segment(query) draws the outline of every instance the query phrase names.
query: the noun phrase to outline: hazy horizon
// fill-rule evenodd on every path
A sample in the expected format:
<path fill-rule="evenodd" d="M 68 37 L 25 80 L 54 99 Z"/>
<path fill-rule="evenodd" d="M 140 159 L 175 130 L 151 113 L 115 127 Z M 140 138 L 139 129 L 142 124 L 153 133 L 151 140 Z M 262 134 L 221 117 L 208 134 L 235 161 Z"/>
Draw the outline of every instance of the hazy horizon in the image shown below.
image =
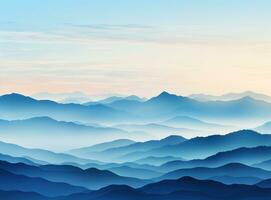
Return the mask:
<path fill-rule="evenodd" d="M 28 95 L 46 91 L 55 93 L 81 91 L 90 95 L 119 94 L 134 94 L 147 97 L 155 95 L 162 91 L 185 95 L 196 93 L 214 94 L 218 95 L 230 92 L 238 92 L 250 90 L 271 95 L 269 88 L 271 71 L 271 30 L 269 24 L 271 15 L 269 9 L 271 5 L 270 1 L 265 0 L 255 1 L 250 0 L 232 1 L 225 0 L 213 1 L 195 1 L 173 0 L 169 2 L 161 0 L 151 1 L 109 1 L 105 4 L 101 1 L 88 1 L 82 0 L 76 1 L 55 1 L 49 0 L 44 2 L 11 0 L 0 3 L 0 94 L 15 92 Z"/>

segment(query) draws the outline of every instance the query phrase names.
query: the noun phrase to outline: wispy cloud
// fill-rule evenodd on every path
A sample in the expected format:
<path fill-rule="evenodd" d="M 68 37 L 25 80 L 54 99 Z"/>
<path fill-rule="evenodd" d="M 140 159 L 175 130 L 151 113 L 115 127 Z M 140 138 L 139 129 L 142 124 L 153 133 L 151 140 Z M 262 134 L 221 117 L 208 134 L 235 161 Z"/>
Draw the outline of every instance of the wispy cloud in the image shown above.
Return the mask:
<path fill-rule="evenodd" d="M 122 24 L 118 25 L 110 24 L 89 24 L 73 25 L 71 24 L 72 27 L 79 28 L 89 29 L 100 30 L 138 30 L 151 29 L 155 27 L 149 25 L 133 24 Z"/>

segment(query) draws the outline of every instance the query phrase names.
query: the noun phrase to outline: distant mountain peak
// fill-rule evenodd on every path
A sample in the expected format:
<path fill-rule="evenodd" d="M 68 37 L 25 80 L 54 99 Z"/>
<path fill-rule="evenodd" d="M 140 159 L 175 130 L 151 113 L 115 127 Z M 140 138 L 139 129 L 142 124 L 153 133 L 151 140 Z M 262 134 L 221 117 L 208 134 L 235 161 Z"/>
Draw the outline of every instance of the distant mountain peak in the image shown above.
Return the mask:
<path fill-rule="evenodd" d="M 165 91 L 164 91 L 157 96 L 150 99 L 149 101 L 155 100 L 158 101 L 156 100 L 161 101 L 159 100 L 164 101 L 178 101 L 183 100 L 188 98 L 182 96 L 178 96 L 174 94 L 171 94 Z"/>
<path fill-rule="evenodd" d="M 165 91 L 164 91 L 162 92 L 161 92 L 159 96 L 166 95 L 171 95 L 171 94 Z"/>
<path fill-rule="evenodd" d="M 12 98 L 31 98 L 18 93 L 9 93 L 11 94 L 6 94 L 1 97 Z"/>
<path fill-rule="evenodd" d="M 249 129 L 244 129 L 242 130 L 241 130 L 229 133 L 228 135 L 232 135 L 243 134 L 258 135 L 259 135 L 261 134 L 253 130 Z"/>
<path fill-rule="evenodd" d="M 168 93 L 169 92 L 164 91 L 157 96 L 158 97 L 162 98 L 161 97 L 163 98 L 168 97 L 177 97 L 177 95 Z"/>
<path fill-rule="evenodd" d="M 10 93 L 12 94 L 8 94 L 0 96 L 0 101 L 1 99 L 8 102 L 16 103 L 20 103 L 29 101 L 29 102 L 31 101 L 32 102 L 36 100 L 30 97 L 26 96 L 25 96 L 21 94 L 17 93 Z"/>
<path fill-rule="evenodd" d="M 171 135 L 167 137 L 162 139 L 163 140 L 169 140 L 167 141 L 172 140 L 170 141 L 179 140 L 183 140 L 183 141 L 187 140 L 187 139 L 181 136 L 177 135 Z"/>

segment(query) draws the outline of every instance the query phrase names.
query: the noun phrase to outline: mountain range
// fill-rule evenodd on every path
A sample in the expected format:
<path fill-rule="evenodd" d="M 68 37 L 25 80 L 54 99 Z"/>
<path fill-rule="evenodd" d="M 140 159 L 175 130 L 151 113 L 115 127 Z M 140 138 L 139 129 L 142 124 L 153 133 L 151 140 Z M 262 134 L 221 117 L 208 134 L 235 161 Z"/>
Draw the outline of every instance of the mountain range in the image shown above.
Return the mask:
<path fill-rule="evenodd" d="M 271 102 L 268 96 L 249 92 L 238 94 L 228 94 L 221 97 L 214 97 L 201 95 L 183 96 L 163 92 L 156 96 L 146 99 L 135 96 L 113 96 L 100 100 L 82 102 L 83 94 L 75 93 L 70 95 L 60 94 L 58 100 L 39 100 L 19 94 L 0 95 L 0 197 L 6 200 L 123 200 L 175 200 L 179 199 L 190 200 L 266 200 L 271 198 L 271 129 L 270 121 L 271 117 Z"/>
<path fill-rule="evenodd" d="M 83 170 L 83 169 L 68 165 L 48 165 L 36 166 L 28 165 L 21 163 L 9 163 L 4 161 L 0 161 L 0 169 L 10 172 L 14 174 L 22 175 L 30 177 L 40 178 L 48 180 L 54 182 L 67 183 L 73 185 L 84 187 L 92 190 L 101 188 L 110 185 L 115 184 L 119 184 L 123 185 L 124 184 L 129 185 L 135 187 L 139 187 L 144 185 L 150 182 L 150 180 L 143 180 L 135 178 L 125 177 L 120 176 L 113 173 L 107 170 L 99 170 L 95 168 L 90 168 Z"/>
<path fill-rule="evenodd" d="M 68 121 L 97 122 L 126 122 L 152 122 L 155 120 L 167 120 L 179 116 L 185 116 L 215 120 L 224 120 L 228 121 L 239 120 L 237 121 L 250 119 L 259 120 L 267 120 L 271 115 L 271 104 L 268 103 L 261 100 L 257 100 L 250 97 L 244 97 L 240 99 L 229 101 L 214 101 L 202 102 L 189 98 L 163 92 L 157 96 L 145 101 L 125 100 L 117 101 L 107 104 L 84 105 L 76 104 L 63 104 L 47 100 L 38 100 L 18 94 L 14 94 L 4 95 L 0 97 L 0 107 L 2 111 L 0 118 L 12 120 L 26 118 L 30 118 L 40 116 L 47 116 L 57 120 Z"/>
<path fill-rule="evenodd" d="M 121 151 L 126 148 L 124 147 L 120 148 L 113 151 L 108 151 L 106 155 L 111 155 L 111 157 L 115 157 L 123 161 L 131 161 L 140 159 L 146 157 L 152 156 L 159 157 L 168 156 L 179 157 L 188 160 L 201 158 L 205 158 L 212 155 L 222 151 L 227 151 L 242 147 L 246 147 L 267 146 L 271 145 L 271 136 L 267 134 L 260 134 L 254 131 L 250 130 L 242 130 L 223 135 L 213 135 L 205 137 L 198 137 L 192 138 L 188 140 L 174 144 L 169 145 L 165 145 L 158 147 L 154 147 L 148 150 L 138 149 L 128 152 Z"/>
<path fill-rule="evenodd" d="M 89 163 L 92 162 L 97 163 L 101 163 L 101 162 L 93 160 L 86 159 L 80 158 L 77 157 L 69 154 L 63 153 L 57 153 L 50 151 L 41 149 L 37 149 L 25 148 L 18 145 L 2 142 L 0 142 L 0 152 L 3 154 L 8 155 L 14 157 L 23 157 L 27 159 L 28 160 L 33 160 L 33 162 L 42 162 L 44 165 L 44 162 L 59 164 L 67 162 L 73 162 L 81 164 Z"/>
<path fill-rule="evenodd" d="M 225 101 L 236 100 L 245 97 L 249 96 L 249 97 L 260 100 L 268 102 L 271 102 L 271 97 L 267 95 L 259 93 L 257 93 L 250 91 L 244 91 L 246 92 L 236 93 L 229 93 L 219 96 L 203 94 L 195 94 L 189 95 L 189 97 L 200 101 Z"/>
<path fill-rule="evenodd" d="M 126 155 L 127 154 L 139 151 L 140 149 L 140 152 L 143 152 L 156 148 L 169 145 L 172 145 L 184 142 L 186 139 L 180 136 L 175 136 L 173 135 L 160 140 L 152 140 L 144 142 L 137 142 L 129 145 L 118 147 L 113 148 L 109 148 L 103 151 L 99 152 L 91 152 L 87 155 L 85 154 L 84 147 L 82 153 L 81 153 L 80 149 L 75 152 L 73 151 L 69 152 L 77 156 L 85 157 L 93 159 L 99 159 L 102 161 L 108 161 L 110 162 L 115 161 L 119 161 L 123 160 L 128 161 L 127 159 L 121 157 Z"/>

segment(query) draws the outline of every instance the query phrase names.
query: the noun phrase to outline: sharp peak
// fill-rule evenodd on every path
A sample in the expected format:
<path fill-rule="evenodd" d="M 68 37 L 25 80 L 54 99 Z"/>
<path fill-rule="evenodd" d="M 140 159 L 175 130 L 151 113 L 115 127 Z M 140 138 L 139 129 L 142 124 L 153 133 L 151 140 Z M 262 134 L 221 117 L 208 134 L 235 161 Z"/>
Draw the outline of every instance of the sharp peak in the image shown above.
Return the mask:
<path fill-rule="evenodd" d="M 177 98 L 175 99 L 180 98 L 178 99 L 185 98 L 189 98 L 187 97 L 183 97 L 185 96 L 178 95 L 164 91 L 162 92 L 157 96 L 153 97 L 154 98 Z"/>
<path fill-rule="evenodd" d="M 158 96 L 177 96 L 177 95 L 169 93 L 170 92 L 165 91 L 161 92 Z"/>

